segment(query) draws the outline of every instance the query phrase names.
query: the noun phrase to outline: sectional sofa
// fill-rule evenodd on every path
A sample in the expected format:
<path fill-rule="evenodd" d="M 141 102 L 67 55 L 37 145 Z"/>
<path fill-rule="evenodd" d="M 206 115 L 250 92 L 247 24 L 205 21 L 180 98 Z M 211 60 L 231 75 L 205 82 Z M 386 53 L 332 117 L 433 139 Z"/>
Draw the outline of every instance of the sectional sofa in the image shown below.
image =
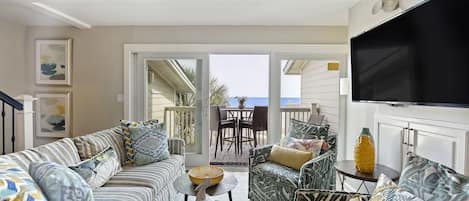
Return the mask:
<path fill-rule="evenodd" d="M 175 139 L 168 139 L 170 154 L 169 159 L 143 166 L 133 167 L 129 167 L 123 166 L 123 170 L 114 176 L 103 186 L 92 191 L 96 201 L 172 201 L 176 199 L 176 192 L 172 184 L 177 177 L 185 172 L 185 145 L 183 140 Z M 121 164 L 125 164 L 126 158 L 126 154 L 124 146 L 120 127 L 115 127 L 83 136 L 72 138 L 66 138 L 47 144 L 30 149 L 1 156 L 0 157 L 14 161 L 25 170 L 28 170 L 30 162 L 52 161 L 65 166 L 71 166 L 80 162 L 84 154 L 91 152 L 100 152 L 110 145 L 116 152 Z"/>

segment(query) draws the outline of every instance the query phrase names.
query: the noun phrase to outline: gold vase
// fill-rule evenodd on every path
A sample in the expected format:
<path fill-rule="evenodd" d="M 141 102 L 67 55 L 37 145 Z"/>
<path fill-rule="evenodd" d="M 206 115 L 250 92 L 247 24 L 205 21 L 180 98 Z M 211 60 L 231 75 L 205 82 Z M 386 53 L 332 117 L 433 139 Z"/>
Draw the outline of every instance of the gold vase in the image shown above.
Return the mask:
<path fill-rule="evenodd" d="M 374 143 L 372 137 L 368 128 L 363 128 L 361 133 L 357 140 L 354 153 L 354 158 L 356 169 L 360 172 L 370 174 L 368 173 L 373 173 L 375 165 L 375 156 Z"/>

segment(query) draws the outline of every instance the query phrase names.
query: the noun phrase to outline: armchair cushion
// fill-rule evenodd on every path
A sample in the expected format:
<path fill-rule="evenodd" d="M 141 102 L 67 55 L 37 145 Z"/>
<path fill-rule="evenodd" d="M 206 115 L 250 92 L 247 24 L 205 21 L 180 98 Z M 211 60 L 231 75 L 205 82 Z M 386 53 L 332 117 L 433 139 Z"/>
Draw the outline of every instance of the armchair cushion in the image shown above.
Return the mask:
<path fill-rule="evenodd" d="M 278 164 L 282 165 L 298 170 L 300 170 L 301 166 L 306 162 L 310 160 L 314 157 L 314 153 L 305 151 L 302 151 L 290 148 L 283 147 L 276 145 L 274 145 L 271 152 L 269 159 L 268 157 L 269 160 Z"/>
<path fill-rule="evenodd" d="M 370 197 L 369 195 L 354 193 L 343 192 L 335 191 L 324 190 L 308 189 L 300 189 L 296 191 L 295 196 L 295 201 L 353 201 L 367 201 L 371 198 Z"/>
<path fill-rule="evenodd" d="M 253 167 L 250 171 L 250 198 L 255 201 L 262 200 L 289 201 L 293 198 L 293 194 L 298 187 L 299 176 L 299 172 L 291 168 L 270 162 L 265 162 Z"/>
<path fill-rule="evenodd" d="M 329 125 L 315 125 L 310 123 L 299 121 L 300 120 L 291 119 L 290 122 L 288 133 L 287 137 L 290 137 L 300 139 L 327 139 L 327 138 L 329 131 Z"/>
<path fill-rule="evenodd" d="M 282 139 L 281 144 L 284 147 L 296 149 L 301 151 L 305 151 L 312 152 L 316 156 L 320 155 L 322 149 L 326 150 L 328 146 L 327 143 L 324 143 L 324 140 L 312 139 L 298 139 L 291 137 L 287 138 Z"/>

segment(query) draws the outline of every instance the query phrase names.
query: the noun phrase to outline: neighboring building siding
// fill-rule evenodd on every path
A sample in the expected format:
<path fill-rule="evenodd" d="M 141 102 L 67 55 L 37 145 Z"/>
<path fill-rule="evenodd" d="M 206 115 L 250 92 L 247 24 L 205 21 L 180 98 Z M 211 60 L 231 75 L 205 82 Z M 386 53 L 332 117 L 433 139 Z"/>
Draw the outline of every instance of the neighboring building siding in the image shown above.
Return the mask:
<path fill-rule="evenodd" d="M 338 132 L 339 94 L 339 71 L 328 71 L 327 66 L 328 62 L 324 61 L 311 61 L 302 69 L 301 86 L 301 105 L 304 106 L 311 107 L 311 103 L 319 103 L 321 111 L 321 114 L 325 115 L 328 122 L 331 126 L 331 131 Z"/>
<path fill-rule="evenodd" d="M 175 90 L 169 85 L 156 73 L 149 71 L 149 75 L 148 94 L 148 117 L 151 119 L 157 119 L 164 122 L 164 111 L 165 107 L 170 107 L 175 106 L 175 96 L 176 98 Z"/>

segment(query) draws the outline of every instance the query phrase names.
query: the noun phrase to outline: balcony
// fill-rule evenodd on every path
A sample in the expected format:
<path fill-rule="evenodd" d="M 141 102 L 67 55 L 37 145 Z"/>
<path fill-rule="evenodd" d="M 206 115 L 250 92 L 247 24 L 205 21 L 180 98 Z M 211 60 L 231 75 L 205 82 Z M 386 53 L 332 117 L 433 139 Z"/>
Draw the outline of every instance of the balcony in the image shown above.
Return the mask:
<path fill-rule="evenodd" d="M 195 107 L 183 106 L 176 106 L 174 107 L 165 107 L 164 112 L 164 122 L 165 128 L 167 133 L 170 138 L 177 138 L 185 140 L 189 150 L 194 147 L 196 142 L 195 129 L 194 122 L 195 124 Z M 289 125 L 291 119 L 295 119 L 303 121 L 307 121 L 311 113 L 310 108 L 304 107 L 282 107 L 280 109 L 281 113 L 282 137 L 286 135 Z M 259 144 L 262 145 L 267 144 L 267 133 L 262 131 L 259 135 Z M 233 113 L 232 116 L 239 118 L 239 113 Z"/>

